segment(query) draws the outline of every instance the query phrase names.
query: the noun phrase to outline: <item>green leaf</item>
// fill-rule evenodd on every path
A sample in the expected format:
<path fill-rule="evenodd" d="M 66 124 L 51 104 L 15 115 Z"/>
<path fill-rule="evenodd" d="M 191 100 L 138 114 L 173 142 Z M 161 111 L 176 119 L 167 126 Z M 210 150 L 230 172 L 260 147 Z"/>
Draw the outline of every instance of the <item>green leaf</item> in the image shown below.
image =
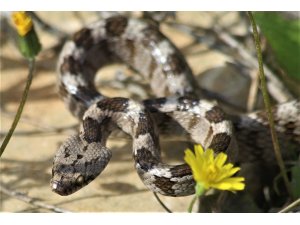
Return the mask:
<path fill-rule="evenodd" d="M 293 196 L 296 198 L 300 198 L 300 165 L 297 165 L 291 168 L 292 176 L 292 180 L 291 184 L 293 193 Z"/>
<path fill-rule="evenodd" d="M 300 20 L 298 19 L 290 20 L 292 19 L 286 19 L 278 13 L 272 12 L 268 12 L 260 13 L 262 12 L 254 14 L 256 21 L 267 40 L 274 52 L 276 58 L 278 62 L 288 75 L 300 81 Z"/>

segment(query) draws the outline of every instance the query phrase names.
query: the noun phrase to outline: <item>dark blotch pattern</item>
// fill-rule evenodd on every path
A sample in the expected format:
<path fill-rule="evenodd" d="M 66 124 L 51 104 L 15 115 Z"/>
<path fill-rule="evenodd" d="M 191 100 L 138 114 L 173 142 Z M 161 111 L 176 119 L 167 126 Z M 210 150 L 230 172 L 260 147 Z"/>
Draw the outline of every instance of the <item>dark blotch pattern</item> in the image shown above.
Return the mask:
<path fill-rule="evenodd" d="M 135 136 L 135 138 L 138 138 L 139 135 L 147 134 L 148 133 L 152 131 L 150 130 L 153 130 L 152 122 L 148 120 L 149 116 L 148 118 L 144 113 L 140 113 L 139 116 L 139 120 Z"/>
<path fill-rule="evenodd" d="M 77 159 L 79 159 L 83 158 L 83 155 L 79 154 L 77 154 Z"/>
<path fill-rule="evenodd" d="M 95 120 L 89 117 L 88 117 L 83 120 L 84 138 L 88 143 L 96 142 L 100 142 L 101 140 L 101 135 L 98 131 L 99 127 L 99 123 Z"/>
<path fill-rule="evenodd" d="M 97 107 L 104 111 L 107 110 L 115 112 L 126 112 L 127 106 L 128 108 L 128 100 L 127 98 L 117 97 L 115 98 L 107 98 L 102 100 L 97 103 Z"/>
<path fill-rule="evenodd" d="M 158 112 L 159 107 L 160 108 L 166 103 L 167 99 L 164 97 L 160 98 L 152 99 L 147 99 L 143 101 L 143 103 L 150 112 Z"/>
<path fill-rule="evenodd" d="M 167 60 L 168 68 L 171 68 L 168 70 L 172 71 L 173 76 L 174 75 L 178 75 L 182 73 L 186 70 L 186 67 L 185 60 L 181 59 L 183 58 L 179 56 L 177 52 L 168 56 Z"/>
<path fill-rule="evenodd" d="M 73 39 L 77 47 L 81 47 L 88 48 L 92 46 L 93 44 L 93 38 L 91 34 L 91 30 L 87 28 L 83 28 L 83 29 L 74 34 Z"/>
<path fill-rule="evenodd" d="M 136 155 L 134 155 L 134 159 L 136 162 L 136 163 L 140 165 L 142 170 L 147 171 L 153 167 L 154 165 L 158 164 L 158 162 L 159 160 L 153 156 L 151 152 L 147 149 L 143 147 L 139 149 L 138 148 Z"/>
<path fill-rule="evenodd" d="M 190 130 L 195 127 L 198 123 L 199 122 L 199 118 L 196 116 L 191 116 L 188 122 L 188 130 Z M 208 136 L 211 134 L 207 135 Z"/>
<path fill-rule="evenodd" d="M 127 26 L 128 20 L 126 17 L 121 16 L 117 16 L 115 17 L 111 17 L 106 20 L 106 24 L 105 26 L 107 33 L 108 36 L 119 36 L 123 34 Z"/>
<path fill-rule="evenodd" d="M 191 168 L 186 164 L 182 164 L 172 168 L 170 168 L 170 172 L 172 173 L 173 177 L 182 177 L 187 176 L 192 174 Z"/>
<path fill-rule="evenodd" d="M 213 149 L 217 152 L 226 151 L 227 148 L 231 140 L 231 137 L 226 133 L 217 133 L 213 138 L 211 145 L 208 147 Z"/>
<path fill-rule="evenodd" d="M 64 170 L 67 166 L 68 165 L 62 164 L 60 167 L 61 170 Z"/>
<path fill-rule="evenodd" d="M 77 159 L 73 161 L 70 168 L 77 168 L 75 167 L 78 162 L 78 159 Z"/>
<path fill-rule="evenodd" d="M 87 86 L 77 86 L 77 88 L 76 97 L 82 101 L 80 102 L 88 102 L 96 98 L 101 96 L 98 91 L 94 88 L 94 85 L 91 85 Z"/>
<path fill-rule="evenodd" d="M 143 29 L 142 32 L 144 34 L 144 38 L 142 40 L 142 44 L 147 47 L 149 47 L 150 44 L 154 42 L 154 43 L 158 43 L 164 40 L 165 40 L 165 38 L 161 32 L 160 32 L 156 26 L 150 25 Z"/>
<path fill-rule="evenodd" d="M 172 186 L 176 183 L 172 181 L 171 182 L 169 178 L 167 178 L 155 176 L 156 179 L 155 180 L 153 183 L 158 187 L 164 192 L 170 194 L 171 196 L 174 195 L 174 189 L 173 191 Z"/>
<path fill-rule="evenodd" d="M 83 152 L 87 152 L 85 151 L 89 148 L 87 147 L 89 146 L 85 145 L 82 150 Z"/>
<path fill-rule="evenodd" d="M 156 128 L 150 114 L 146 109 L 145 112 L 146 113 L 140 113 L 139 116 L 139 120 L 135 135 L 135 138 L 138 138 L 140 134 L 141 135 L 149 133 L 152 138 L 153 141 L 155 146 L 159 146 L 159 137 L 157 133 L 155 132 Z"/>
<path fill-rule="evenodd" d="M 61 66 L 60 68 L 61 74 L 66 74 L 64 73 L 70 72 L 72 74 L 80 74 L 82 70 L 81 69 L 81 65 L 79 61 L 76 61 L 72 55 L 68 56 L 67 55 L 64 59 L 64 61 Z"/>
<path fill-rule="evenodd" d="M 211 110 L 207 111 L 205 116 L 207 120 L 211 122 L 212 123 L 218 123 L 224 121 L 225 117 L 225 116 L 224 112 L 219 108 L 220 107 L 214 106 Z"/>
<path fill-rule="evenodd" d="M 296 128 L 296 124 L 293 122 L 289 122 L 285 124 L 284 123 L 285 133 L 287 135 L 293 136 L 294 132 Z"/>

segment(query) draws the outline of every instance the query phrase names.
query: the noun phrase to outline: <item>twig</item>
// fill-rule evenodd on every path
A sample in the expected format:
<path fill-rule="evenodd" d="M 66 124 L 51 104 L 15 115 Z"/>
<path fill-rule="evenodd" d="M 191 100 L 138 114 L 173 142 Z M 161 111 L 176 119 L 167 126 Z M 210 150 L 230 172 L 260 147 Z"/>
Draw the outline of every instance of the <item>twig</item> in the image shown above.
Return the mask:
<path fill-rule="evenodd" d="M 68 34 L 55 28 L 44 21 L 34 12 L 30 11 L 26 12 L 32 17 L 34 21 L 35 21 L 40 25 L 42 29 L 48 32 L 58 36 L 60 38 L 64 40 L 65 39 L 69 36 Z"/>
<path fill-rule="evenodd" d="M 269 123 L 272 140 L 274 149 L 274 151 L 281 173 L 282 173 L 284 182 L 287 190 L 292 199 L 293 195 L 289 182 L 287 175 L 285 166 L 282 157 L 280 150 L 279 144 L 276 131 L 275 132 L 274 120 L 271 108 L 270 99 L 267 91 L 265 75 L 264 74 L 263 61 L 261 52 L 260 41 L 255 21 L 253 16 L 251 12 L 247 12 L 252 26 L 256 50 L 258 59 L 259 69 L 259 74 L 261 83 L 261 87 L 264 101 L 268 116 Z"/>
<path fill-rule="evenodd" d="M 173 213 L 161 200 L 155 192 L 153 192 L 154 195 L 157 200 L 164 209 L 169 213 Z"/>
<path fill-rule="evenodd" d="M 265 75 L 268 79 L 268 89 L 273 98 L 277 100 L 280 103 L 285 102 L 291 99 L 292 97 L 291 93 L 286 89 L 282 83 L 273 73 L 266 65 L 263 65 L 265 69 Z M 238 54 L 252 66 L 256 69 L 259 69 L 256 59 L 248 52 L 246 51 L 244 47 L 240 44 L 229 34 L 225 32 L 223 32 L 221 28 L 215 25 L 214 30 L 215 31 L 217 35 L 218 34 L 220 39 L 231 47 L 237 50 Z"/>
<path fill-rule="evenodd" d="M 259 82 L 259 76 L 257 76 L 257 71 L 255 70 L 250 72 L 251 82 L 247 103 L 247 112 L 252 112 L 254 108 L 258 92 Z"/>
<path fill-rule="evenodd" d="M 252 67 L 258 70 L 257 60 L 247 51 L 246 51 L 244 46 L 243 46 L 233 37 L 222 29 L 220 26 L 216 25 L 212 26 L 212 28 L 208 29 L 197 26 L 181 24 L 173 22 L 166 22 L 166 24 L 176 28 L 181 31 L 190 35 L 191 35 L 201 41 L 207 41 L 210 47 L 212 45 L 211 40 L 213 38 L 203 38 L 198 34 L 197 34 L 196 30 L 200 30 L 207 35 L 208 34 L 212 34 L 220 40 L 232 50 L 235 50 L 236 52 L 243 61 L 248 63 Z M 291 93 L 286 89 L 282 83 L 265 64 L 264 66 L 265 70 L 265 74 L 268 79 L 268 88 L 270 93 L 275 100 L 280 103 L 285 102 L 293 98 L 292 97 Z"/>
<path fill-rule="evenodd" d="M 278 212 L 281 213 L 285 213 L 290 211 L 296 207 L 300 205 L 300 198 L 298 198 L 298 199 L 287 206 Z"/>
<path fill-rule="evenodd" d="M 35 61 L 34 59 L 30 59 L 29 62 L 29 72 L 25 88 L 16 114 L 13 122 L 10 129 L 3 142 L 1 145 L 0 152 L 0 157 L 1 157 L 12 135 L 17 125 L 20 118 L 26 101 L 30 87 L 32 82 L 35 65 Z"/>
<path fill-rule="evenodd" d="M 52 135 L 56 135 L 60 133 L 70 135 L 74 134 L 74 132 L 64 132 L 64 129 L 58 129 L 56 130 L 37 130 L 25 131 L 19 130 L 21 131 L 15 131 L 13 135 L 16 136 L 41 136 Z M 6 131 L 0 131 L 0 138 L 3 138 L 7 133 Z"/>
<path fill-rule="evenodd" d="M 7 189 L 7 188 L 2 185 L 2 183 L 0 183 L 0 191 L 5 194 L 15 198 L 22 201 L 38 207 L 44 208 L 55 212 L 63 213 L 69 212 L 71 212 L 64 209 L 57 207 L 53 205 L 47 204 L 41 201 L 35 199 L 28 196 L 23 193 L 16 191 Z"/>

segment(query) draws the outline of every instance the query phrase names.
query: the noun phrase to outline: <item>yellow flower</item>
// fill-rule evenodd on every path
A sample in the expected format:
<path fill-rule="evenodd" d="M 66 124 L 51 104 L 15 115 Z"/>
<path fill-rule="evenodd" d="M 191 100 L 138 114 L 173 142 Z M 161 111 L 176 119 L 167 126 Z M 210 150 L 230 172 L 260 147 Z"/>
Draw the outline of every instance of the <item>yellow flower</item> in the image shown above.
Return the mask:
<path fill-rule="evenodd" d="M 232 177 L 236 172 L 240 170 L 240 167 L 235 167 L 230 163 L 225 164 L 228 156 L 224 153 L 220 153 L 215 157 L 212 149 L 207 149 L 205 152 L 201 146 L 202 145 L 195 145 L 195 154 L 189 149 L 186 150 L 184 159 L 190 167 L 191 167 L 194 179 L 197 183 L 196 188 L 196 192 L 200 191 L 200 194 L 205 190 L 212 188 L 223 190 L 233 191 L 244 190 L 245 186 L 243 182 L 245 180 L 244 177 Z M 204 190 L 199 190 L 199 188 L 202 189 Z"/>
<path fill-rule="evenodd" d="M 32 29 L 33 25 L 31 18 L 24 12 L 15 12 L 12 14 L 12 18 L 15 25 L 18 33 L 20 36 L 24 36 Z"/>

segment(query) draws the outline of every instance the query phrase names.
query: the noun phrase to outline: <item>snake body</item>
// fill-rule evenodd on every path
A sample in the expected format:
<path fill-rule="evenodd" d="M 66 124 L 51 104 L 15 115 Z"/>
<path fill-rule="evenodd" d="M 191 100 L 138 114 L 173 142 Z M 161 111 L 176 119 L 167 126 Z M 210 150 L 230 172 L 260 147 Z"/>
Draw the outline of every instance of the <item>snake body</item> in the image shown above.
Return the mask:
<path fill-rule="evenodd" d="M 198 98 L 201 94 L 191 70 L 181 53 L 172 42 L 159 31 L 158 27 L 148 21 L 120 16 L 113 16 L 90 25 L 77 32 L 72 39 L 66 43 L 60 55 L 58 65 L 58 82 L 59 92 L 72 114 L 82 120 L 82 124 L 79 134 L 69 137 L 60 147 L 56 153 L 53 164 L 51 186 L 53 191 L 61 195 L 68 195 L 78 190 L 93 180 L 101 173 L 108 163 L 111 157 L 111 152 L 106 146 L 107 139 L 113 130 L 120 129 L 132 137 L 132 151 L 135 167 L 142 181 L 151 191 L 170 196 L 182 196 L 194 194 L 194 182 L 190 168 L 187 164 L 177 165 L 169 165 L 162 162 L 160 154 L 159 133 L 167 127 L 172 128 L 167 131 L 187 135 L 193 142 L 201 144 L 205 148 L 213 148 L 216 152 L 226 151 L 233 137 L 232 124 L 216 102 Z M 94 84 L 94 78 L 97 71 L 104 66 L 115 62 L 122 62 L 134 69 L 148 81 L 157 98 L 145 100 L 141 102 L 121 97 L 110 98 L 97 91 Z M 246 148 L 247 155 L 239 154 L 239 162 L 255 155 L 245 137 L 250 133 L 262 134 L 261 126 L 266 125 L 265 115 L 261 112 L 250 115 L 238 116 L 233 119 L 234 126 L 238 131 L 235 135 L 240 148 Z M 277 121 L 284 121 L 277 128 L 292 137 L 297 145 L 300 141 L 300 105 L 298 101 L 292 101 L 275 109 L 278 114 Z M 260 154 L 264 154 L 265 150 L 258 146 Z M 285 114 L 285 120 L 281 120 L 281 114 Z M 289 109 L 290 113 L 283 112 L 285 108 Z M 260 127 L 255 126 L 255 121 Z M 267 147 L 262 143 L 262 148 Z M 253 130 L 249 131 L 249 125 Z"/>

